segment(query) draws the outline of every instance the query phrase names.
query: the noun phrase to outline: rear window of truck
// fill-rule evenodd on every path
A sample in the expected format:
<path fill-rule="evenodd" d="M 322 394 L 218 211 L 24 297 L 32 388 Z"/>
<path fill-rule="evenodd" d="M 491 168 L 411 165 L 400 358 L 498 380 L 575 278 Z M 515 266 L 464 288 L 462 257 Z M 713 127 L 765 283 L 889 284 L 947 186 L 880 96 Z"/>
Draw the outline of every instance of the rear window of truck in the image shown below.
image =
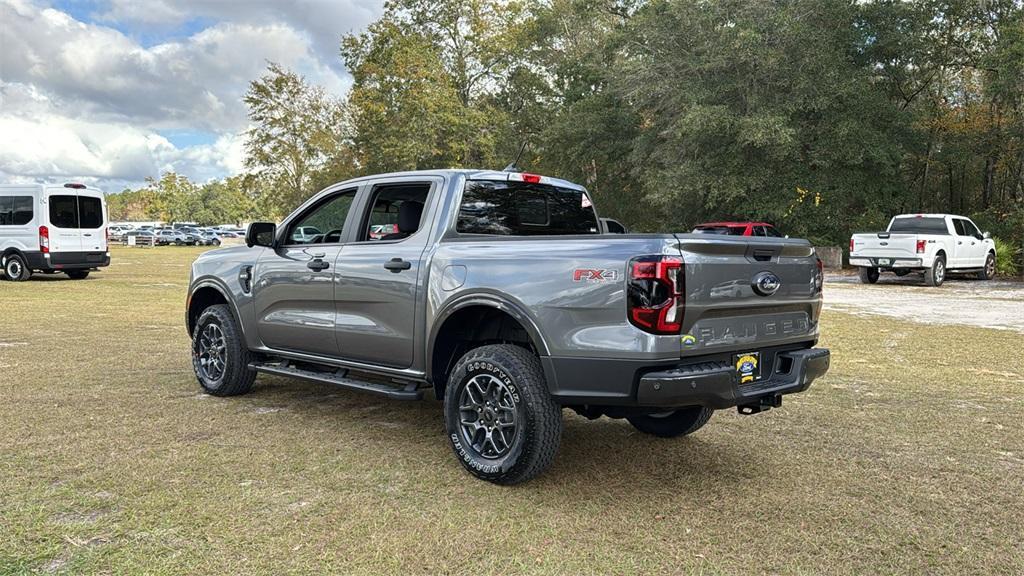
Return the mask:
<path fill-rule="evenodd" d="M 896 218 L 892 223 L 888 231 L 896 233 L 944 234 L 948 234 L 947 226 L 944 218 L 924 217 L 909 217 L 905 218 Z"/>
<path fill-rule="evenodd" d="M 513 236 L 590 234 L 598 234 L 600 230 L 597 217 L 588 197 L 583 191 L 540 184 L 499 181 L 468 181 L 464 190 L 456 228 L 459 233 Z"/>

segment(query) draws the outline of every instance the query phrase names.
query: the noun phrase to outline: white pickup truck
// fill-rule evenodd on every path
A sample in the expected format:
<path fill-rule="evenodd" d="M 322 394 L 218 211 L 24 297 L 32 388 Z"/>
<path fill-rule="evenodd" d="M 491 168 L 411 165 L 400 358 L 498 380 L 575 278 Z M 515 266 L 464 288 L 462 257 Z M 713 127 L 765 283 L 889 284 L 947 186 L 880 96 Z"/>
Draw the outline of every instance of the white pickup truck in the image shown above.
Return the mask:
<path fill-rule="evenodd" d="M 996 254 L 994 242 L 987 231 L 984 235 L 970 219 L 962 216 L 943 214 L 905 214 L 894 216 L 885 232 L 854 234 L 850 241 L 850 265 L 859 267 L 860 280 L 864 283 L 876 283 L 881 271 L 893 271 L 898 277 L 914 272 L 922 272 L 928 286 L 941 286 L 948 272 L 977 274 L 978 278 L 984 280 L 991 279 L 995 273 Z"/>

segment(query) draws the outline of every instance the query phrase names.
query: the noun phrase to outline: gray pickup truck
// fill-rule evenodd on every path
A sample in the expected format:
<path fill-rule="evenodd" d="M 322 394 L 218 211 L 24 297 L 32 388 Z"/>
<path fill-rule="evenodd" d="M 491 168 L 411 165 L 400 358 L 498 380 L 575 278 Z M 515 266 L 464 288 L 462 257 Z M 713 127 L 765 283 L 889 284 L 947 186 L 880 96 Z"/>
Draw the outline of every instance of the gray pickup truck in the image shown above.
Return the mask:
<path fill-rule="evenodd" d="M 563 180 L 517 172 L 439 170 L 370 176 L 336 184 L 315 195 L 280 224 L 254 223 L 247 230 L 246 245 L 206 252 L 193 263 L 186 307 L 187 328 L 193 340 L 193 364 L 201 387 L 211 395 L 230 396 L 249 392 L 258 373 L 299 378 L 405 399 L 421 399 L 426 388 L 442 401 L 448 439 L 460 463 L 476 477 L 500 484 L 514 484 L 541 474 L 552 462 L 561 440 L 563 407 L 590 418 L 625 418 L 641 432 L 663 437 L 685 436 L 701 428 L 716 409 L 735 407 L 747 415 L 781 405 L 781 395 L 803 391 L 829 368 L 829 350 L 816 347 L 823 280 L 820 262 L 807 240 L 678 234 L 611 234 L 604 230 L 585 188 Z"/>

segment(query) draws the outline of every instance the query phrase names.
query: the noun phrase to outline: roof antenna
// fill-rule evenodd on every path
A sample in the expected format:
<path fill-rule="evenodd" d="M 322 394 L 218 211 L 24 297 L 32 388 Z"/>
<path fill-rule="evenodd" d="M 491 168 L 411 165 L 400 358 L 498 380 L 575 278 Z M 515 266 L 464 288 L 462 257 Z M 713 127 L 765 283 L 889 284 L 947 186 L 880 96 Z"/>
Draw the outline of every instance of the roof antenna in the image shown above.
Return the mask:
<path fill-rule="evenodd" d="M 502 170 L 505 172 L 521 172 L 517 165 L 527 145 L 527 141 L 524 141 L 514 161 L 508 165 Z"/>

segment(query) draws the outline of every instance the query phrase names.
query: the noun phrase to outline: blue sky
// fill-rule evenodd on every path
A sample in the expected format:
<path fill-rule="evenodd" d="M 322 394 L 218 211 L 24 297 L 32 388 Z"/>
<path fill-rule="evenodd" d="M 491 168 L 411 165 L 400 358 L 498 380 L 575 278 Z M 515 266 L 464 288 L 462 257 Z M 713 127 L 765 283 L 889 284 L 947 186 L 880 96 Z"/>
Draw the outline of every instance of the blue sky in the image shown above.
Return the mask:
<path fill-rule="evenodd" d="M 351 83 L 337 50 L 342 34 L 361 31 L 383 11 L 379 0 L 0 0 L 0 133 L 20 135 L 18 139 L 0 139 L 0 181 L 46 181 L 83 180 L 113 191 L 139 184 L 170 169 L 201 182 L 241 172 L 247 111 L 242 100 L 249 82 L 262 74 L 268 61 L 279 62 L 342 98 Z"/>

